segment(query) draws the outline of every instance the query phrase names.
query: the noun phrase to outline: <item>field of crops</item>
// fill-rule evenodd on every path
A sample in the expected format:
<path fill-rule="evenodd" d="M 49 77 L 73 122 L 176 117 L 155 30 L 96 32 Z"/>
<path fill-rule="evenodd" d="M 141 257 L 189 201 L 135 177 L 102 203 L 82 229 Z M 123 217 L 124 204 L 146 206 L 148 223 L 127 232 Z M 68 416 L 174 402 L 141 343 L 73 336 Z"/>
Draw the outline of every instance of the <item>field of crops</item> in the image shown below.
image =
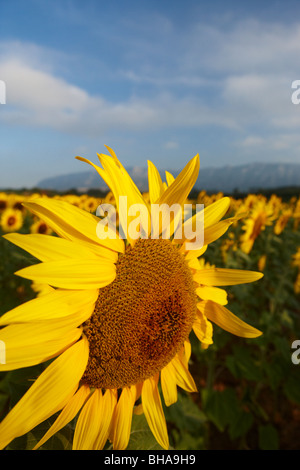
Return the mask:
<path fill-rule="evenodd" d="M 242 198 L 231 198 L 231 205 L 226 217 L 239 213 L 244 215 L 240 220 L 233 223 L 222 237 L 210 245 L 200 262 L 219 267 L 260 271 L 264 272 L 264 277 L 256 283 L 227 287 L 229 309 L 237 316 L 264 333 L 256 339 L 238 338 L 214 325 L 214 343 L 206 349 L 201 349 L 199 341 L 191 336 L 193 342 L 190 370 L 195 380 L 199 393 L 189 394 L 180 390 L 177 403 L 164 409 L 172 448 L 177 450 L 218 449 L 300 449 L 299 439 L 300 427 L 300 360 L 295 341 L 300 339 L 300 198 L 294 197 L 286 201 L 275 195 L 269 196 L 251 194 Z M 20 304 L 40 295 L 46 287 L 34 284 L 14 275 L 16 271 L 38 261 L 26 252 L 16 247 L 0 236 L 0 315 Z M 21 204 L 28 198 L 40 197 L 40 194 L 19 194 L 2 192 L 0 196 L 0 235 L 10 232 L 52 234 L 50 227 L 27 211 Z M 0 420 L 20 398 L 46 365 L 40 365 L 0 374 Z M 158 449 L 159 447 L 149 429 L 143 415 L 134 415 L 129 449 Z M 54 421 L 53 416 L 26 435 L 16 439 L 9 445 L 8 449 L 21 449 L 32 448 Z M 44 445 L 44 449 L 69 449 L 74 428 L 73 421 Z M 49 196 L 65 200 L 92 213 L 103 200 L 87 195 L 68 195 Z M 223 194 L 210 195 L 201 191 L 192 202 L 209 205 Z M 108 193 L 104 201 L 113 202 L 112 194 Z"/>

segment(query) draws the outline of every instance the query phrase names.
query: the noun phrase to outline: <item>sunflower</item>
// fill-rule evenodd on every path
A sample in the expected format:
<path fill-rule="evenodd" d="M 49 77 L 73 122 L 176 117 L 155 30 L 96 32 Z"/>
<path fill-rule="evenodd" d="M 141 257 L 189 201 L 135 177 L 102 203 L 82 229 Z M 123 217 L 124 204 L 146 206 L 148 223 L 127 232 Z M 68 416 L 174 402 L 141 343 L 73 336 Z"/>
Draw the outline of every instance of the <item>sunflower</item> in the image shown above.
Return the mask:
<path fill-rule="evenodd" d="M 3 192 L 0 192 L 0 213 L 7 209 L 8 205 L 8 202 L 9 198 L 7 194 Z"/>
<path fill-rule="evenodd" d="M 1 220 L 0 222 L 3 232 L 13 232 L 18 230 L 22 227 L 23 223 L 23 217 L 22 212 L 16 209 L 6 208 L 8 209 L 4 210 L 1 216 Z"/>
<path fill-rule="evenodd" d="M 293 214 L 292 209 L 290 208 L 285 208 L 281 213 L 276 222 L 274 226 L 274 232 L 276 235 L 280 235 L 286 226 Z"/>
<path fill-rule="evenodd" d="M 243 228 L 244 232 L 240 238 L 240 248 L 248 255 L 252 249 L 256 239 L 258 238 L 261 232 L 265 230 L 266 226 L 272 225 L 273 222 L 276 217 L 272 205 L 258 199 L 257 203 L 253 205 L 251 203 L 251 211 L 249 217 L 245 221 Z M 245 207 L 241 207 L 240 210 L 245 210 Z"/>
<path fill-rule="evenodd" d="M 52 232 L 51 228 L 42 220 L 36 220 L 30 227 L 30 232 L 33 234 L 45 234 L 50 235 Z"/>
<path fill-rule="evenodd" d="M 88 211 L 88 212 L 95 213 L 101 201 L 100 199 L 93 197 L 87 197 L 84 201 L 82 207 L 84 209 Z"/>
<path fill-rule="evenodd" d="M 9 201 L 9 205 L 12 209 L 17 210 L 23 213 L 25 212 L 25 207 L 24 209 L 23 203 L 25 200 L 25 196 L 20 195 L 16 194 L 12 194 Z"/>
<path fill-rule="evenodd" d="M 298 273 L 296 279 L 294 283 L 294 290 L 295 294 L 300 294 L 300 246 L 297 250 L 297 251 L 293 256 L 293 260 L 292 265 L 298 267 Z"/>
<path fill-rule="evenodd" d="M 162 448 L 169 449 L 167 426 L 162 405 L 162 396 L 167 407 L 177 402 L 177 385 L 189 392 L 197 392 L 197 387 L 188 369 L 191 347 L 189 336 L 194 332 L 205 349 L 212 343 L 212 322 L 241 337 L 253 338 L 262 333 L 234 316 L 225 306 L 227 299 L 223 286 L 255 281 L 263 276 L 259 272 L 220 269 L 201 263 L 198 258 L 204 253 L 208 245 L 224 233 L 235 218 L 221 220 L 228 210 L 230 200 L 225 197 L 209 205 L 204 211 L 204 246 L 189 250 L 189 239 L 175 239 L 171 229 L 170 238 L 152 237 L 122 238 L 108 227 L 106 239 L 97 237 L 99 218 L 64 201 L 42 198 L 26 203 L 26 207 L 46 222 L 58 236 L 8 234 L 5 238 L 39 258 L 40 262 L 15 273 L 33 281 L 51 286 L 50 291 L 4 314 L 0 319 L 1 330 L 0 339 L 6 344 L 6 364 L 0 366 L 3 371 L 29 366 L 51 360 L 47 367 L 0 424 L 0 445 L 3 449 L 15 438 L 26 433 L 55 413 L 60 412 L 55 422 L 35 448 L 39 446 L 78 415 L 73 440 L 73 449 L 102 449 L 109 439 L 114 449 L 125 449 L 128 444 L 133 413 L 143 413 L 155 438 Z M 185 167 L 175 180 L 168 172 L 164 183 L 153 163 L 148 162 L 149 194 L 150 203 L 183 205 L 197 178 L 200 157 L 196 155 Z M 119 198 L 126 195 L 129 207 L 137 203 L 147 219 L 151 217 L 148 204 L 112 150 L 108 147 L 110 155 L 99 155 L 101 167 L 79 157 L 93 166 L 111 189 L 119 214 L 120 224 L 124 223 L 124 214 L 120 213 Z M 193 225 L 198 217 L 197 212 L 186 221 L 187 226 Z M 146 226 L 141 216 L 139 225 Z"/>

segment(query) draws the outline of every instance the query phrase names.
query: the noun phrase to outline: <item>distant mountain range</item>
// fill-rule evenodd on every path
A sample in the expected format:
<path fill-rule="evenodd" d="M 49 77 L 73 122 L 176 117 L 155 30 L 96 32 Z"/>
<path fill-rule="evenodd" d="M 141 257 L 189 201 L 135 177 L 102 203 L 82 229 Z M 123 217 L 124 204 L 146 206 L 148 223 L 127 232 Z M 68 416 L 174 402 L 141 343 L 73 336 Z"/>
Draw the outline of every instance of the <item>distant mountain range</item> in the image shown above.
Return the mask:
<path fill-rule="evenodd" d="M 200 168 L 199 175 L 194 187 L 198 190 L 215 191 L 221 191 L 225 193 L 230 193 L 236 190 L 243 192 L 274 188 L 294 186 L 300 186 L 300 164 L 285 163 L 252 163 L 250 164 L 235 166 L 226 166 L 218 168 L 211 167 L 207 168 Z M 106 191 L 108 188 L 96 171 L 86 171 L 86 172 L 62 175 L 45 179 L 39 182 L 37 186 L 42 189 L 54 190 L 63 192 L 73 189 L 84 192 L 90 189 L 98 189 Z M 141 191 L 148 191 L 147 168 L 141 167 L 128 167 L 127 170 Z M 175 177 L 180 172 L 169 170 Z M 165 175 L 164 171 L 160 171 L 163 180 L 165 180 Z"/>

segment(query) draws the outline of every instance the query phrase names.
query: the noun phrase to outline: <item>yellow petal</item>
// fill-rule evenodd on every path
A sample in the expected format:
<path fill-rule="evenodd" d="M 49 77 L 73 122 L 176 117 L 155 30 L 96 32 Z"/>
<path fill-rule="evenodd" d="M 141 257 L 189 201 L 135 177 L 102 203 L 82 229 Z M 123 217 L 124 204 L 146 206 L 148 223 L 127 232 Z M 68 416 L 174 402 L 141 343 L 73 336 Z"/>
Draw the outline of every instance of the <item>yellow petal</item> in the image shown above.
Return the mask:
<path fill-rule="evenodd" d="M 184 222 L 185 233 L 191 233 L 195 232 L 197 227 L 200 225 L 201 229 L 205 231 L 209 227 L 216 224 L 226 213 L 229 207 L 230 203 L 230 198 L 224 197 L 206 207 L 202 210 L 197 210 L 196 214 L 195 214 Z M 183 237 L 182 241 L 183 243 L 184 239 Z M 204 243 L 207 244 L 207 242 Z"/>
<path fill-rule="evenodd" d="M 171 363 L 174 369 L 175 373 L 175 379 L 178 386 L 191 393 L 193 392 L 197 392 L 197 388 L 195 384 L 194 380 L 185 364 L 183 360 L 181 359 L 180 354 L 178 354 L 172 359 Z"/>
<path fill-rule="evenodd" d="M 205 228 L 207 228 L 217 223 L 227 212 L 230 205 L 230 198 L 228 197 L 224 197 L 207 206 L 204 210 L 204 224 Z"/>
<path fill-rule="evenodd" d="M 57 237 L 43 234 L 25 234 L 27 235 L 15 233 L 4 235 L 5 238 L 16 245 L 25 250 L 41 261 L 48 261 L 71 258 L 75 259 L 80 258 L 95 258 L 100 257 L 116 263 L 118 255 L 116 252 L 101 246 L 97 247 L 97 251 L 93 248 L 93 244 L 76 243 L 74 240 L 72 241 Z"/>
<path fill-rule="evenodd" d="M 232 224 L 238 221 L 244 214 L 237 215 L 233 217 L 218 221 L 218 219 L 226 213 L 229 203 L 229 198 L 223 198 L 219 201 L 217 201 L 204 209 L 204 211 L 200 211 L 191 218 L 184 222 L 184 233 L 196 233 L 197 222 L 200 226 L 200 230 L 203 230 L 203 238 L 198 233 L 197 238 L 187 240 L 183 236 L 180 240 L 176 239 L 177 243 L 182 243 L 182 251 L 187 252 L 188 259 L 190 259 L 201 256 L 203 254 L 200 250 L 206 251 L 207 246 L 224 235 L 224 234 Z M 193 245 L 197 239 L 197 244 L 203 243 L 203 247 L 198 248 L 193 246 Z M 211 210 L 213 205 L 216 210 Z M 220 202 L 219 206 L 215 206 L 219 203 Z"/>
<path fill-rule="evenodd" d="M 203 255 L 207 249 L 207 245 L 204 245 L 203 247 L 199 249 L 195 249 L 187 251 L 186 255 L 186 260 L 195 260 L 195 258 L 197 258 Z M 184 253 L 186 252 L 186 243 L 184 243 L 180 249 L 181 252 Z M 194 267 L 194 265 L 191 266 Z"/>
<path fill-rule="evenodd" d="M 94 311 L 94 306 L 89 306 L 85 308 L 78 311 L 71 315 L 65 316 L 53 321 L 58 322 L 61 324 L 61 328 L 71 328 L 75 327 L 82 326 L 85 321 L 91 316 Z"/>
<path fill-rule="evenodd" d="M 174 240 L 176 234 L 176 242 L 180 241 L 180 235 L 178 235 L 178 230 L 181 230 L 182 226 L 181 222 L 182 216 L 182 207 L 186 201 L 191 190 L 197 179 L 199 168 L 199 157 L 197 154 L 186 166 L 177 177 L 174 181 L 161 195 L 152 207 L 152 230 L 151 234 L 153 238 L 157 238 L 161 235 L 162 238 L 170 238 L 175 231 Z"/>
<path fill-rule="evenodd" d="M 86 310 L 87 315 L 84 321 L 89 317 L 92 312 L 99 293 L 98 289 L 90 290 L 66 290 L 56 289 L 47 294 L 29 301 L 13 309 L 0 317 L 0 325 L 15 323 L 39 322 L 53 320 L 60 318 L 64 318 L 72 316 L 77 312 Z"/>
<path fill-rule="evenodd" d="M 122 450 L 126 449 L 129 441 L 132 421 L 133 409 L 136 398 L 136 392 L 135 387 L 124 387 L 121 394 L 116 407 L 115 412 L 113 419 L 113 448 L 117 450 Z"/>
<path fill-rule="evenodd" d="M 260 336 L 262 332 L 244 322 L 237 317 L 231 312 L 223 306 L 222 306 L 211 301 L 198 302 L 197 306 L 199 311 L 210 320 L 225 330 L 233 334 L 241 337 L 250 338 L 254 338 Z"/>
<path fill-rule="evenodd" d="M 183 360 L 186 366 L 187 367 L 188 367 L 188 363 L 190 359 L 192 350 L 190 341 L 188 340 L 187 339 L 184 343 L 183 354 Z"/>
<path fill-rule="evenodd" d="M 75 392 L 86 367 L 89 353 L 87 340 L 83 338 L 65 351 L 46 368 L 26 393 L 2 421 L 0 425 L 0 448 L 4 448 L 15 438 L 28 432 L 40 423 L 48 418 L 64 406 L 66 399 L 71 398 Z"/>
<path fill-rule="evenodd" d="M 107 389 L 103 397 L 103 409 L 101 417 L 101 423 L 99 429 L 98 435 L 94 445 L 94 450 L 102 450 L 109 436 L 111 429 L 112 419 L 117 402 L 117 390 Z"/>
<path fill-rule="evenodd" d="M 174 176 L 169 172 L 167 171 L 165 171 L 167 186 L 170 186 L 175 180 Z"/>
<path fill-rule="evenodd" d="M 211 322 L 207 320 L 206 316 L 204 315 L 203 314 L 200 310 L 198 315 L 197 315 L 195 320 L 193 324 L 193 330 L 200 342 L 204 345 L 208 346 L 213 343 L 212 337 L 213 333 L 213 330 Z"/>
<path fill-rule="evenodd" d="M 201 269 L 200 264 L 198 258 L 189 258 L 191 259 L 186 258 L 186 262 L 187 261 L 190 268 L 196 270 L 197 270 Z"/>
<path fill-rule="evenodd" d="M 183 243 L 183 251 L 191 251 L 190 258 L 195 257 L 195 252 L 197 253 L 197 257 L 201 256 L 202 252 L 206 251 L 207 245 L 208 245 L 221 237 L 228 230 L 229 226 L 239 219 L 236 217 L 232 217 L 221 221 L 208 227 L 204 227 L 203 240 L 198 234 L 198 238 L 196 247 L 194 250 L 193 245 L 196 240 L 196 236 L 194 239 L 188 240 L 183 239 L 179 240 L 175 239 L 179 243 Z M 185 221 L 184 226 L 184 230 L 190 230 L 187 223 Z M 202 240 L 203 246 L 198 249 L 197 247 L 201 242 Z M 188 231 L 185 233 L 194 233 Z"/>
<path fill-rule="evenodd" d="M 64 260 L 52 261 L 37 264 L 19 270 L 15 274 L 25 278 L 52 286 L 67 289 L 95 289 L 103 287 L 109 284 L 115 279 L 116 271 L 116 265 L 107 260 L 91 259 L 68 259 Z"/>
<path fill-rule="evenodd" d="M 81 411 L 77 421 L 73 441 L 73 450 L 92 450 L 98 435 L 101 422 L 102 414 L 104 410 L 103 403 L 103 398 L 101 389 L 95 389 L 93 393 L 84 406 Z"/>
<path fill-rule="evenodd" d="M 176 381 L 174 368 L 170 362 L 168 365 L 164 367 L 161 371 L 161 386 L 164 399 L 166 406 L 169 406 L 177 402 L 178 395 L 177 392 L 177 385 Z"/>
<path fill-rule="evenodd" d="M 132 244 L 135 241 L 129 236 L 128 229 L 131 221 L 136 219 L 138 216 L 128 215 L 129 211 L 133 206 L 141 208 L 140 215 L 142 230 L 148 235 L 151 229 L 149 209 L 141 193 L 125 169 L 116 158 L 101 154 L 102 155 L 98 155 L 101 163 L 108 178 L 107 183 L 110 187 L 115 199 L 119 215 L 120 231 L 122 227 L 123 234 Z M 122 196 L 127 198 L 127 207 L 121 205 L 120 200 Z"/>
<path fill-rule="evenodd" d="M 89 160 L 83 157 L 77 156 L 75 158 L 80 161 L 87 163 L 93 167 L 98 173 L 108 186 L 112 185 L 108 182 L 108 178 L 103 169 Z"/>
<path fill-rule="evenodd" d="M 163 183 L 160 175 L 155 165 L 150 161 L 148 161 L 148 174 L 149 190 L 150 200 L 151 204 L 154 204 L 161 196 L 164 192 Z"/>
<path fill-rule="evenodd" d="M 157 385 L 158 379 L 158 375 L 144 381 L 142 392 L 142 400 L 143 410 L 149 426 L 153 434 L 160 446 L 167 450 L 169 448 L 169 444 L 167 428 L 165 418 L 159 393 Z"/>
<path fill-rule="evenodd" d="M 118 159 L 116 154 L 113 149 L 106 145 L 105 146 L 109 152 L 110 154 L 113 158 L 117 164 L 118 166 L 122 167 L 122 166 L 119 160 Z"/>
<path fill-rule="evenodd" d="M 33 449 L 34 450 L 38 449 L 41 446 L 50 438 L 56 433 L 73 420 L 79 411 L 90 394 L 90 389 L 88 386 L 82 385 L 75 394 L 69 401 L 63 409 L 53 424 L 40 441 L 36 445 Z"/>
<path fill-rule="evenodd" d="M 253 271 L 241 270 L 217 268 L 206 268 L 197 272 L 194 276 L 195 281 L 201 284 L 208 286 L 219 286 L 234 285 L 253 282 L 258 280 L 263 277 L 263 274 L 258 272 Z"/>
<path fill-rule="evenodd" d="M 117 252 L 124 252 L 124 241 L 118 238 L 112 239 L 108 238 L 104 240 L 97 237 L 97 225 L 100 219 L 86 211 L 64 201 L 47 198 L 37 198 L 25 203 L 25 207 L 38 216 L 58 234 L 59 236 L 68 240 L 84 243 L 92 243 L 97 247 L 102 246 Z"/>
<path fill-rule="evenodd" d="M 213 300 L 213 301 L 218 303 L 221 305 L 226 305 L 228 302 L 227 297 L 227 293 L 225 290 L 215 287 L 200 286 L 196 288 L 196 294 L 203 300 Z"/>
<path fill-rule="evenodd" d="M 187 198 L 197 179 L 200 165 L 199 159 L 199 155 L 196 155 L 185 167 L 176 178 L 173 182 L 162 195 L 157 202 L 159 204 L 166 204 L 170 206 L 174 204 L 178 204 L 183 205 L 186 201 Z"/>
<path fill-rule="evenodd" d="M 205 228 L 204 233 L 204 244 L 207 245 L 213 242 L 221 237 L 228 230 L 229 226 L 238 220 L 238 218 L 237 217 L 233 217 L 221 221 L 207 228 Z"/>
<path fill-rule="evenodd" d="M 81 335 L 81 330 L 77 328 L 62 327 L 59 322 L 55 322 L 47 323 L 45 322 L 41 324 L 37 323 L 22 324 L 10 325 L 0 330 L 0 340 L 5 344 L 6 360 L 5 364 L 0 364 L 0 371 L 7 371 L 30 366 L 44 362 L 56 356 L 61 353 L 68 347 L 79 339 Z"/>

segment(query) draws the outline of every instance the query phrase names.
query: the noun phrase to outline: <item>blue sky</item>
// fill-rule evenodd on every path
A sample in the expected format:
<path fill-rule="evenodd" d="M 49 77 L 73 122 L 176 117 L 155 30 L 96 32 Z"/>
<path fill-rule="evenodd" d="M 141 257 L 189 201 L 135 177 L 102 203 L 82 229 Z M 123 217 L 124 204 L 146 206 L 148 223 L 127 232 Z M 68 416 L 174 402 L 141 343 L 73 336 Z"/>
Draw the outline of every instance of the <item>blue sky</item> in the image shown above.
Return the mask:
<path fill-rule="evenodd" d="M 6 83 L 6 104 L 0 104 L 0 187 L 31 187 L 48 176 L 85 171 L 89 168 L 74 158 L 77 154 L 97 162 L 97 153 L 106 152 L 105 144 L 113 148 L 125 166 L 145 166 L 148 158 L 161 168 L 180 170 L 190 158 L 199 152 L 201 167 L 235 165 L 258 161 L 273 162 L 300 162 L 300 106 L 291 103 L 292 81 L 300 79 L 300 32 L 299 1 L 186 1 L 46 0 L 0 0 L 0 79 Z"/>

